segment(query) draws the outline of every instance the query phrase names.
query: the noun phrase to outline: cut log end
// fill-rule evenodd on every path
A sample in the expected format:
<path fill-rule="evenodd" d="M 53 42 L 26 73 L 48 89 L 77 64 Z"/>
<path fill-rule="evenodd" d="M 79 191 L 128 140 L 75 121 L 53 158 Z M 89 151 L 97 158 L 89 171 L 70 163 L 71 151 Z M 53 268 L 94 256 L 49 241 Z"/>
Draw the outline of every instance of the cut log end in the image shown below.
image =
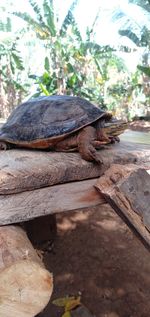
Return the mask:
<path fill-rule="evenodd" d="M 27 237 L 25 232 L 19 226 L 6 226 L 4 227 L 0 227 L 0 317 L 34 317 L 45 308 L 50 299 L 53 288 L 53 279 L 52 274 L 45 269 L 44 265 L 38 256 Z"/>
<path fill-rule="evenodd" d="M 53 285 L 52 275 L 38 264 L 27 260 L 23 260 L 13 264 L 9 267 L 4 270 L 0 273 L 0 316 L 3 317 L 9 316 L 10 317 L 32 317 L 41 312 L 48 303 L 52 293 Z"/>

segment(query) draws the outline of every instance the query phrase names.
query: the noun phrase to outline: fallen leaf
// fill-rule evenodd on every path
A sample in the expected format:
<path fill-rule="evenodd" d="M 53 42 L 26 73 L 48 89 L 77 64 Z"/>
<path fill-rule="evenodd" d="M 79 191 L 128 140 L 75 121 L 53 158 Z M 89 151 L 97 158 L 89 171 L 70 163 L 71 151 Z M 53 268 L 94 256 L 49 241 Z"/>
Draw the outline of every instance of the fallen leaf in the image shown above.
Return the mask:
<path fill-rule="evenodd" d="M 57 306 L 60 307 L 64 307 L 65 309 L 65 311 L 72 309 L 73 306 L 73 308 L 80 304 L 80 296 L 77 297 L 73 296 L 67 297 L 67 296 L 63 298 L 59 298 L 54 300 L 53 301 L 52 303 Z M 67 306 L 67 310 L 66 308 Z"/>
<path fill-rule="evenodd" d="M 75 308 L 81 304 L 81 301 L 80 303 L 81 298 L 79 295 L 78 297 L 74 297 L 69 299 L 65 306 L 65 311 L 69 311 Z"/>

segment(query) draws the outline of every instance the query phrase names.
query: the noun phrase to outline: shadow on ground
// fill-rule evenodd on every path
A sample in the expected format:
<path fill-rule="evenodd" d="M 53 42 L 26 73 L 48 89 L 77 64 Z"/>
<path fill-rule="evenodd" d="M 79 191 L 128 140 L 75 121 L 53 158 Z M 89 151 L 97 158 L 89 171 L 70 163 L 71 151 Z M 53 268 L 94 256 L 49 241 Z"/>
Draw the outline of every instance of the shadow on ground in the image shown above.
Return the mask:
<path fill-rule="evenodd" d="M 47 268 L 54 273 L 54 291 L 50 302 L 43 313 L 38 316 L 42 317 L 61 317 L 61 310 L 52 304 L 52 300 L 61 297 L 68 295 L 75 295 L 81 292 L 82 296 L 82 301 L 93 314 L 97 317 L 150 317 L 150 255 L 143 245 L 138 239 L 108 205 L 103 205 L 103 207 L 97 207 L 83 211 L 62 214 L 57 215 L 58 231 L 58 235 L 54 245 L 53 251 L 45 256 L 44 260 Z"/>

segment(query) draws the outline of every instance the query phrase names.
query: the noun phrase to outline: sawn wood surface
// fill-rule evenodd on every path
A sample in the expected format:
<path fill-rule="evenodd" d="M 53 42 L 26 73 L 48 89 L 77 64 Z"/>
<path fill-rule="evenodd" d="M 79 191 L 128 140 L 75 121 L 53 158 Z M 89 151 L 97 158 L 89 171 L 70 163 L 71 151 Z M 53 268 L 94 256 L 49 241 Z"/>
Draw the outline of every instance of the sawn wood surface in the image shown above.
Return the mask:
<path fill-rule="evenodd" d="M 95 178 L 101 176 L 113 163 L 126 164 L 130 163 L 145 164 L 149 164 L 150 160 L 150 149 L 148 145 L 128 143 L 122 141 L 118 144 L 111 145 L 108 150 L 100 150 L 99 154 L 103 160 L 104 165 L 100 165 L 85 161 L 80 157 L 79 153 L 46 152 L 20 149 L 16 150 L 2 151 L 0 153 L 0 194 L 6 194 L 17 193 L 35 189 L 69 182 Z"/>
<path fill-rule="evenodd" d="M 145 169 L 139 167 L 134 164 L 125 165 L 114 164 L 107 170 L 103 176 L 99 178 L 95 185 L 95 186 L 103 196 L 106 200 L 123 219 L 136 230 L 148 245 L 150 248 L 150 176 Z"/>

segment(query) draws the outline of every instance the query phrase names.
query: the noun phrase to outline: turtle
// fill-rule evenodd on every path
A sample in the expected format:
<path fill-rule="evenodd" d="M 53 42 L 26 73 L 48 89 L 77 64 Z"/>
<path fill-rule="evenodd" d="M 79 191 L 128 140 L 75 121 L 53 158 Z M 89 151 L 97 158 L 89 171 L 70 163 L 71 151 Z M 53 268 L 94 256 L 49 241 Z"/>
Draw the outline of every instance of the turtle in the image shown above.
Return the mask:
<path fill-rule="evenodd" d="M 0 130 L 0 149 L 5 150 L 18 147 L 23 148 L 44 150 L 65 151 L 78 151 L 83 159 L 87 161 L 93 161 L 99 163 L 103 163 L 97 152 L 97 149 L 101 149 L 107 144 L 119 141 L 118 135 L 126 128 L 124 123 L 113 119 L 111 114 L 107 112 L 85 99 L 77 96 L 61 95 L 52 95 L 50 96 L 43 96 L 31 99 L 21 104 L 14 109 L 5 123 Z"/>

